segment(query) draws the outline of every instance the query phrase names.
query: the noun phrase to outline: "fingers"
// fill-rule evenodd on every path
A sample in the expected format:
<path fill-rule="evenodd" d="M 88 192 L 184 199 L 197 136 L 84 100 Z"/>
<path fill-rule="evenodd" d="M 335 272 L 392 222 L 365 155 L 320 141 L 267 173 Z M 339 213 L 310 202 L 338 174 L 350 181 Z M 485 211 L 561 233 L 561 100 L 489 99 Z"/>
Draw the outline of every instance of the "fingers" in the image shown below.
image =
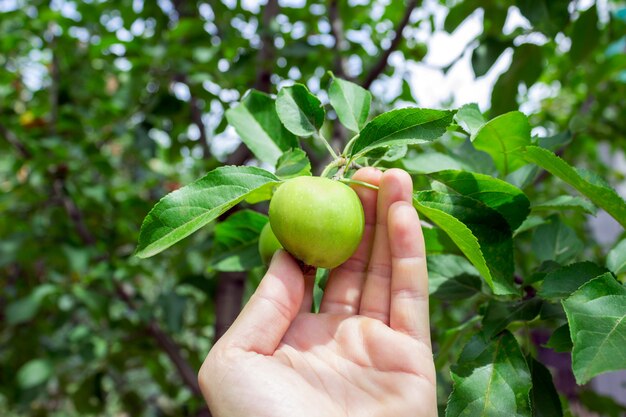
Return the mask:
<path fill-rule="evenodd" d="M 349 314 L 356 314 L 359 308 L 362 289 L 365 278 L 371 252 L 376 221 L 377 191 L 360 185 L 352 185 L 360 199 L 364 210 L 365 226 L 361 242 L 355 254 L 346 262 L 332 271 L 327 282 L 319 312 L 326 313 Z M 351 177 L 356 180 L 379 186 L 383 173 L 377 169 L 368 167 L 359 170 Z"/>
<path fill-rule="evenodd" d="M 273 354 L 293 320 L 299 312 L 303 300 L 304 290 L 304 281 L 300 268 L 294 259 L 283 250 L 279 250 L 275 254 L 268 270 L 257 289 L 233 324 L 220 340 L 220 344 L 266 355 Z"/>
<path fill-rule="evenodd" d="M 428 282 L 424 240 L 419 220 L 417 213 L 411 204 L 404 202 L 396 202 L 389 208 L 388 221 L 388 230 L 390 246 L 392 271 L 390 317 L 390 327 L 394 329 L 405 333 L 423 342 L 430 346 L 429 312 L 428 307 Z"/>
<path fill-rule="evenodd" d="M 299 311 L 302 313 L 306 313 L 311 312 L 311 309 L 313 301 L 313 295 L 316 276 L 316 268 L 311 268 L 304 276 L 304 296 Z"/>
<path fill-rule="evenodd" d="M 412 180 L 406 172 L 398 169 L 390 169 L 384 173 L 381 179 L 377 202 L 376 228 L 371 258 L 369 264 L 361 300 L 359 314 L 380 320 L 389 325 L 390 301 L 392 268 L 388 227 L 388 215 L 389 207 L 394 203 L 400 201 L 411 203 L 412 199 Z"/>

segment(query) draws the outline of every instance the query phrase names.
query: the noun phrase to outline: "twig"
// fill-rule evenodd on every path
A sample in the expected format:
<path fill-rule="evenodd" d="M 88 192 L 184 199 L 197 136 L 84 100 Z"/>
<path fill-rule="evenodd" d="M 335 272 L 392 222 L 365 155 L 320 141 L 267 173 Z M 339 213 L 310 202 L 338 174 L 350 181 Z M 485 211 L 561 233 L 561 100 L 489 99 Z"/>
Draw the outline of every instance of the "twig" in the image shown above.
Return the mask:
<path fill-rule="evenodd" d="M 0 133 L 10 145 L 14 147 L 18 152 L 22 158 L 27 159 L 32 158 L 32 154 L 13 132 L 0 123 Z"/>
<path fill-rule="evenodd" d="M 273 36 L 270 28 L 272 21 L 279 12 L 279 7 L 278 0 L 268 0 L 263 12 L 262 19 L 261 37 L 262 45 L 258 57 L 259 61 L 257 78 L 254 86 L 258 91 L 269 92 L 271 85 L 271 77 L 273 70 L 273 65 L 275 54 L 275 49 Z"/>
<path fill-rule="evenodd" d="M 362 84 L 363 88 L 368 89 L 376 78 L 383 72 L 387 65 L 388 59 L 392 52 L 397 49 L 403 37 L 402 33 L 409 21 L 411 13 L 418 3 L 418 0 L 410 0 L 406 8 L 405 13 L 395 30 L 395 35 L 390 45 L 382 54 L 379 60 L 372 68 L 365 79 Z"/>
<path fill-rule="evenodd" d="M 343 23 L 338 12 L 338 0 L 330 0 L 328 7 L 328 13 L 331 25 L 331 31 L 335 41 L 335 52 L 334 73 L 340 78 L 346 78 L 345 65 L 345 61 L 342 53 L 346 47 L 346 42 L 344 38 Z"/>

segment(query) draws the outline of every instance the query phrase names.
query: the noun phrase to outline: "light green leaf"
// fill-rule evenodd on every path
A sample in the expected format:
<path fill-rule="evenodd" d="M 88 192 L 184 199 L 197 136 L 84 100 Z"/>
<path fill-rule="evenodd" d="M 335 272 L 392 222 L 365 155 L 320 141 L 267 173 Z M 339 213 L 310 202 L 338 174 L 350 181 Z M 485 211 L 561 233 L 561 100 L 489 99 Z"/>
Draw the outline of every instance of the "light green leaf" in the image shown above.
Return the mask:
<path fill-rule="evenodd" d="M 469 165 L 455 157 L 441 153 L 435 152 L 430 152 L 426 153 L 422 153 L 401 159 L 401 162 L 404 168 L 407 172 L 416 174 L 423 173 L 428 173 L 451 169 L 456 170 L 470 170 Z"/>
<path fill-rule="evenodd" d="M 380 147 L 387 147 L 395 145 L 403 145 L 418 144 L 432 141 L 442 136 L 452 121 L 454 111 L 412 108 L 403 108 L 381 114 L 368 123 L 362 130 L 359 137 L 354 143 L 350 151 L 350 155 L 362 155 L 373 149 Z"/>
<path fill-rule="evenodd" d="M 422 226 L 422 230 L 424 237 L 426 249 L 428 254 L 440 253 L 461 254 L 461 253 L 458 247 L 443 230 L 435 227 L 426 227 Z"/>
<path fill-rule="evenodd" d="M 24 389 L 33 388 L 47 381 L 50 377 L 52 375 L 53 367 L 50 361 L 45 359 L 34 359 L 21 366 L 16 375 L 18 385 Z"/>
<path fill-rule="evenodd" d="M 286 179 L 293 178 L 298 176 L 311 175 L 311 164 L 306 153 L 297 147 L 296 149 L 292 149 L 284 153 L 279 159 L 276 165 L 276 176 L 282 179 Z"/>
<path fill-rule="evenodd" d="M 292 133 L 299 136 L 306 137 L 313 135 L 320 129 L 324 121 L 325 111 L 320 100 L 307 89 L 307 87 L 301 84 L 295 84 L 292 86 L 281 88 L 278 94 L 275 105 L 278 116 L 285 127 Z"/>
<path fill-rule="evenodd" d="M 491 300 L 488 304 L 482 322 L 484 334 L 488 337 L 492 337 L 507 327 L 511 323 L 515 321 L 529 321 L 535 318 L 540 312 L 542 305 L 542 300 L 536 298 L 532 298 L 528 300 L 516 301 L 505 301 Z"/>
<path fill-rule="evenodd" d="M 518 111 L 513 111 L 499 116 L 491 120 L 482 126 L 472 140 L 474 147 L 489 154 L 493 159 L 495 165 L 499 172 L 505 176 L 527 164 L 521 152 L 525 146 L 530 145 L 530 126 L 527 117 L 522 113 Z"/>
<path fill-rule="evenodd" d="M 495 210 L 502 215 L 509 224 L 512 231 L 518 228 L 526 218 L 529 212 L 530 203 L 527 197 L 521 190 L 506 182 L 490 176 L 471 172 L 447 170 L 430 174 L 429 177 L 444 184 L 451 189 L 461 194 L 479 201 Z"/>
<path fill-rule="evenodd" d="M 586 282 L 607 272 L 606 269 L 592 262 L 586 261 L 576 263 L 562 267 L 547 274 L 544 279 L 543 285 L 539 292 L 540 295 L 545 298 L 563 298 L 568 296 L 575 291 Z"/>
<path fill-rule="evenodd" d="M 613 248 L 609 253 L 607 257 L 607 268 L 617 275 L 626 272 L 626 239 L 624 239 Z"/>
<path fill-rule="evenodd" d="M 567 183 L 573 187 L 592 201 L 597 206 L 604 209 L 624 227 L 626 228 L 626 203 L 612 188 L 577 170 L 552 152 L 535 146 L 528 146 L 523 156 L 529 161 L 538 165 Z"/>
<path fill-rule="evenodd" d="M 532 384 L 533 386 L 530 392 L 530 398 L 533 417 L 563 417 L 563 412 L 559 397 L 553 382 L 553 378 L 549 370 L 541 363 L 532 357 L 528 356 L 527 360 L 531 373 Z"/>
<path fill-rule="evenodd" d="M 485 119 L 476 103 L 470 103 L 472 104 L 467 104 L 461 107 L 454 116 L 454 120 L 469 134 L 473 137 L 487 121 Z"/>
<path fill-rule="evenodd" d="M 192 183 L 167 195 L 159 201 L 145 218 L 141 227 L 136 255 L 141 258 L 153 256 L 188 236 L 212 221 L 255 191 L 264 188 L 271 188 L 279 182 L 278 178 L 272 174 L 262 169 L 249 166 L 224 166 L 214 170 Z"/>
<path fill-rule="evenodd" d="M 496 294 L 516 294 L 519 292 L 512 283 L 513 267 L 513 258 L 511 232 L 507 222 L 499 213 L 480 202 L 464 196 L 446 194 L 435 191 L 423 191 L 414 194 L 414 204 L 418 211 L 426 216 L 449 236 L 473 264 Z"/>
<path fill-rule="evenodd" d="M 532 211 L 542 211 L 553 210 L 560 211 L 570 209 L 578 210 L 590 214 L 595 215 L 598 209 L 590 202 L 586 199 L 576 196 L 563 195 L 552 199 L 532 206 Z"/>
<path fill-rule="evenodd" d="M 454 384 L 453 390 L 449 398 L 445 417 L 468 417 L 472 416 L 491 417 L 509 416 L 514 417 L 530 417 L 529 392 L 532 386 L 531 381 L 531 375 L 524 357 L 513 335 L 506 330 L 494 340 L 490 340 L 482 334 L 475 335 L 464 348 L 459 358 L 457 365 L 453 367 L 451 373 Z"/>
<path fill-rule="evenodd" d="M 572 367 L 578 384 L 584 384 L 593 377 L 604 372 L 626 369 L 626 309 L 626 288 L 618 283 L 611 273 L 607 273 L 585 284 L 562 303 L 568 319 L 573 346 L 572 355 Z"/>
<path fill-rule="evenodd" d="M 573 229 L 562 223 L 557 215 L 553 215 L 548 218 L 548 223 L 540 225 L 535 229 L 532 240 L 532 248 L 539 261 L 553 260 L 558 263 L 563 264 L 572 260 L 584 247 L 583 243 L 576 235 Z"/>
<path fill-rule="evenodd" d="M 10 325 L 14 325 L 26 322 L 32 319 L 37 313 L 43 300 L 48 296 L 59 291 L 56 286 L 51 284 L 42 284 L 33 290 L 30 294 L 7 305 L 5 312 L 7 324 Z"/>
<path fill-rule="evenodd" d="M 249 90 L 240 103 L 236 106 L 227 110 L 225 114 L 229 124 L 233 126 L 245 144 L 259 160 L 269 164 L 274 165 L 283 152 L 299 146 L 297 137 L 285 128 L 278 117 L 274 101 L 270 96 L 255 90 Z"/>
<path fill-rule="evenodd" d="M 258 243 L 259 235 L 268 220 L 267 216 L 252 210 L 241 210 L 228 217 L 226 220 L 216 225 L 214 231 L 214 250 L 209 262 L 210 267 L 219 271 L 246 271 L 263 264 L 258 249 Z"/>
<path fill-rule="evenodd" d="M 372 96 L 370 92 L 364 89 L 358 85 L 342 79 L 333 77 L 329 89 L 330 104 L 334 108 L 341 123 L 347 128 L 356 133 L 360 131 L 366 123 L 369 114 Z"/>
<path fill-rule="evenodd" d="M 575 21 L 572 27 L 571 37 L 572 41 L 570 50 L 568 55 L 571 59 L 573 64 L 578 64 L 593 52 L 600 39 L 601 33 L 598 27 L 598 15 L 596 6 L 594 5 L 580 14 L 579 18 Z"/>

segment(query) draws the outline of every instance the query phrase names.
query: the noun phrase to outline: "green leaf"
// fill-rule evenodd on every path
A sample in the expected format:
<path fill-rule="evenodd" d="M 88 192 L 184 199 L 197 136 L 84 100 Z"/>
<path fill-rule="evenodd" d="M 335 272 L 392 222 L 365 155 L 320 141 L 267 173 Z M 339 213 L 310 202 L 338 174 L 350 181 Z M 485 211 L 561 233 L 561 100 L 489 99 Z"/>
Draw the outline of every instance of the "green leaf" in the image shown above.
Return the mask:
<path fill-rule="evenodd" d="M 461 254 L 458 247 L 442 229 L 431 227 L 426 227 L 422 226 L 422 230 L 425 242 L 426 249 L 428 254 L 442 253 Z"/>
<path fill-rule="evenodd" d="M 276 176 L 282 179 L 286 179 L 293 178 L 298 176 L 311 175 L 311 164 L 306 153 L 297 147 L 296 149 L 292 149 L 284 153 L 279 159 L 276 165 Z"/>
<path fill-rule="evenodd" d="M 607 396 L 599 394 L 592 389 L 587 389 L 578 394 L 581 404 L 583 404 L 585 408 L 593 413 L 593 415 L 599 415 L 603 417 L 624 417 L 626 414 L 626 407 L 615 400 L 617 399 L 612 396 Z"/>
<path fill-rule="evenodd" d="M 576 235 L 574 230 L 562 223 L 557 215 L 553 215 L 548 218 L 548 223 L 540 225 L 535 229 L 532 240 L 532 248 L 539 261 L 553 260 L 558 263 L 563 264 L 572 260 L 584 247 L 583 243 Z"/>
<path fill-rule="evenodd" d="M 604 372 L 626 369 L 626 312 L 626 288 L 618 283 L 609 272 L 585 284 L 562 303 L 568 319 L 573 346 L 572 355 L 572 366 L 577 383 L 584 384 L 593 377 Z"/>
<path fill-rule="evenodd" d="M 456 300 L 465 299 L 480 292 L 481 288 L 481 283 L 478 272 L 464 257 L 453 255 L 442 254 L 438 255 L 429 255 L 427 259 L 429 276 L 428 282 L 430 295 L 443 300 Z"/>
<path fill-rule="evenodd" d="M 571 352 L 573 344 L 571 339 L 569 326 L 567 323 L 555 329 L 545 346 L 552 349 L 556 352 Z"/>
<path fill-rule="evenodd" d="M 607 260 L 607 268 L 617 275 L 626 272 L 626 238 L 619 243 L 608 253 Z"/>
<path fill-rule="evenodd" d="M 163 313 L 163 318 L 167 328 L 171 332 L 176 333 L 180 332 L 183 326 L 184 319 L 184 315 L 188 299 L 187 297 L 180 295 L 173 291 L 169 291 L 161 294 L 158 301 Z"/>
<path fill-rule="evenodd" d="M 512 283 L 513 267 L 513 256 L 511 232 L 507 222 L 499 213 L 478 201 L 464 196 L 446 194 L 435 191 L 423 191 L 414 194 L 414 204 L 418 211 L 426 216 L 449 236 L 473 264 L 496 294 L 516 294 L 519 292 Z"/>
<path fill-rule="evenodd" d="M 520 235 L 519 234 L 532 229 L 547 222 L 547 220 L 542 217 L 537 216 L 533 215 L 529 215 L 519 227 L 514 231 L 514 236 Z"/>
<path fill-rule="evenodd" d="M 33 290 L 30 294 L 7 305 L 5 312 L 7 324 L 10 325 L 15 325 L 26 322 L 32 319 L 37 313 L 43 300 L 48 296 L 59 291 L 56 286 L 51 284 L 42 284 Z"/>
<path fill-rule="evenodd" d="M 444 134 L 447 127 L 451 124 L 454 111 L 411 108 L 403 108 L 381 114 L 368 123 L 362 130 L 359 137 L 354 143 L 350 152 L 350 156 L 357 155 L 362 155 L 375 148 L 397 145 L 419 144 L 435 140 Z"/>
<path fill-rule="evenodd" d="M 592 201 L 597 206 L 604 209 L 624 227 L 626 228 L 626 203 L 613 189 L 582 172 L 578 171 L 552 152 L 535 146 L 528 146 L 524 155 L 528 161 L 538 165 L 567 183 L 573 187 Z"/>
<path fill-rule="evenodd" d="M 27 389 L 35 387 L 47 381 L 50 377 L 52 375 L 53 367 L 50 361 L 45 359 L 34 359 L 21 366 L 16 375 L 18 385 L 23 389 Z"/>
<path fill-rule="evenodd" d="M 505 176 L 527 164 L 521 152 L 524 147 L 530 144 L 530 126 L 527 117 L 522 113 L 518 111 L 513 111 L 499 116 L 491 120 L 482 126 L 476 134 L 472 141 L 474 147 L 489 154 L 492 158 L 496 167 L 501 174 Z"/>
<path fill-rule="evenodd" d="M 295 84 L 292 86 L 281 88 L 278 94 L 275 105 L 278 116 L 285 127 L 292 133 L 299 136 L 306 137 L 313 135 L 320 129 L 324 121 L 325 111 L 320 100 L 307 89 L 307 87 L 301 84 Z"/>
<path fill-rule="evenodd" d="M 233 126 L 245 144 L 259 160 L 269 164 L 274 165 L 283 152 L 299 146 L 297 137 L 285 128 L 279 119 L 274 101 L 270 96 L 255 90 L 249 90 L 241 102 L 236 106 L 227 110 L 225 114 L 229 124 Z"/>
<path fill-rule="evenodd" d="M 369 114 L 372 96 L 370 92 L 353 83 L 333 76 L 329 89 L 330 104 L 335 110 L 339 119 L 344 126 L 354 132 L 359 132 L 366 124 Z"/>
<path fill-rule="evenodd" d="M 527 363 L 531 372 L 532 388 L 530 392 L 530 399 L 533 417 L 563 417 L 563 412 L 559 397 L 553 382 L 553 378 L 549 370 L 541 363 L 529 356 L 527 359 Z"/>
<path fill-rule="evenodd" d="M 571 59 L 573 64 L 578 64 L 590 55 L 596 47 L 600 39 L 601 33 L 598 27 L 598 15 L 596 6 L 594 5 L 582 13 L 572 26 L 571 38 L 572 42 L 568 55 Z"/>
<path fill-rule="evenodd" d="M 530 202 L 526 196 L 521 190 L 506 182 L 487 175 L 470 172 L 448 170 L 430 174 L 429 177 L 444 184 L 448 187 L 461 194 L 479 201 L 495 210 L 503 216 L 510 226 L 511 230 L 518 228 L 526 218 L 529 213 Z"/>
<path fill-rule="evenodd" d="M 469 135 L 473 137 L 480 129 L 486 122 L 485 118 L 476 103 L 471 103 L 463 106 L 458 110 L 454 117 L 454 119 Z"/>
<path fill-rule="evenodd" d="M 482 322 L 484 334 L 488 337 L 492 337 L 502 331 L 511 323 L 515 321 L 529 321 L 535 318 L 540 312 L 542 305 L 542 301 L 536 297 L 532 299 L 512 302 L 492 300 L 488 303 Z"/>
<path fill-rule="evenodd" d="M 471 60 L 473 70 L 476 77 L 480 77 L 486 74 L 507 47 L 512 46 L 511 42 L 504 42 L 494 37 L 489 36 L 481 41 L 475 49 L 473 50 Z"/>
<path fill-rule="evenodd" d="M 214 170 L 192 183 L 167 195 L 159 201 L 145 218 L 141 227 L 136 255 L 141 258 L 153 256 L 178 242 L 212 221 L 255 191 L 261 189 L 270 188 L 278 183 L 279 179 L 272 174 L 262 169 L 250 166 L 224 166 Z"/>
<path fill-rule="evenodd" d="M 429 152 L 427 153 L 422 153 L 412 156 L 404 158 L 401 161 L 403 167 L 407 172 L 417 174 L 424 173 L 428 173 L 451 169 L 458 170 L 470 170 L 469 165 L 451 156 L 442 153 L 434 152 Z"/>
<path fill-rule="evenodd" d="M 539 292 L 540 295 L 545 298 L 563 298 L 568 296 L 575 291 L 586 282 L 607 272 L 606 269 L 592 262 L 586 261 L 576 263 L 563 267 L 549 273 L 545 276 L 543 285 Z"/>
<path fill-rule="evenodd" d="M 560 211 L 568 209 L 572 209 L 595 215 L 597 212 L 597 208 L 590 202 L 586 199 L 576 196 L 563 195 L 552 199 L 532 206 L 532 211 L 542 211 L 553 210 Z"/>
<path fill-rule="evenodd" d="M 219 271 L 245 271 L 263 265 L 258 249 L 258 243 L 259 235 L 268 220 L 267 216 L 252 210 L 241 210 L 228 217 L 226 220 L 216 225 L 214 231 L 214 251 L 209 261 L 212 268 Z"/>
<path fill-rule="evenodd" d="M 445 417 L 477 416 L 492 417 L 500 416 L 529 417 L 531 413 L 528 394 L 532 386 L 530 373 L 524 357 L 514 337 L 506 330 L 495 339 L 491 340 L 482 334 L 475 335 L 464 348 L 459 358 L 457 365 L 453 367 L 451 373 L 454 384 L 453 390 L 449 398 Z"/>

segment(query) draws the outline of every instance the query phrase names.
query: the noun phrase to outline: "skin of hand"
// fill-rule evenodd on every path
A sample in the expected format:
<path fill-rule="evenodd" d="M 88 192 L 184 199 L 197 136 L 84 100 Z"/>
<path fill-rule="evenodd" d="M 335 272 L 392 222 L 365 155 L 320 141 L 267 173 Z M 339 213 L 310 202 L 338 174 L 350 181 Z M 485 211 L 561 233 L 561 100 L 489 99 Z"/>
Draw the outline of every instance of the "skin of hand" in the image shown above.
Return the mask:
<path fill-rule="evenodd" d="M 199 372 L 199 384 L 212 413 L 216 417 L 368 416 L 419 417 L 437 417 L 435 372 L 430 339 L 427 272 L 424 241 L 417 213 L 412 205 L 412 181 L 407 172 L 393 168 L 383 173 L 373 168 L 362 168 L 352 178 L 379 186 L 378 191 L 357 185 L 353 186 L 362 201 L 365 214 L 365 231 L 361 244 L 352 258 L 331 272 L 318 314 L 310 314 L 314 276 L 304 276 L 295 260 L 283 250 L 275 254 L 267 273 L 235 322 L 209 353 Z"/>

